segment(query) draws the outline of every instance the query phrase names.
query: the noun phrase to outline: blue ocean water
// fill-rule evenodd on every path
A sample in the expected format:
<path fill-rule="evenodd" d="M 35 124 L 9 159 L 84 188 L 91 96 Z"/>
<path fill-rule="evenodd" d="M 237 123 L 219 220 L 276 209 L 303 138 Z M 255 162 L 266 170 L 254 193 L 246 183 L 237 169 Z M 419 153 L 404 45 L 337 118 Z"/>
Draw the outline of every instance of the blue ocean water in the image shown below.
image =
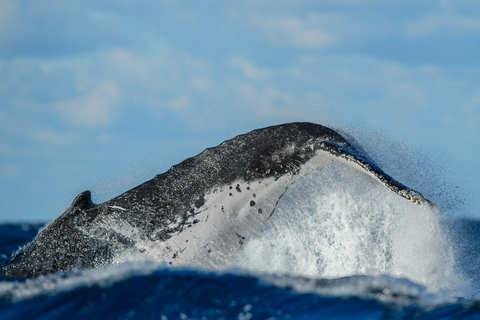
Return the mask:
<path fill-rule="evenodd" d="M 233 269 L 216 272 L 197 269 L 176 269 L 153 263 L 132 264 L 126 263 L 99 269 L 86 270 L 23 280 L 4 280 L 0 282 L 0 319 L 258 319 L 480 319 L 480 300 L 473 296 L 468 299 L 456 297 L 445 291 L 432 291 L 427 287 L 402 278 L 388 275 L 368 276 L 363 275 L 326 279 L 280 274 L 270 274 Z M 443 222 L 443 228 L 451 235 L 450 239 L 456 246 L 457 267 L 464 275 L 464 279 L 478 291 L 480 287 L 479 275 L 480 257 L 477 249 L 480 244 L 480 222 L 471 220 Z M 35 224 L 0 224 L 0 255 L 2 263 L 17 247 L 34 237 L 41 225 Z"/>

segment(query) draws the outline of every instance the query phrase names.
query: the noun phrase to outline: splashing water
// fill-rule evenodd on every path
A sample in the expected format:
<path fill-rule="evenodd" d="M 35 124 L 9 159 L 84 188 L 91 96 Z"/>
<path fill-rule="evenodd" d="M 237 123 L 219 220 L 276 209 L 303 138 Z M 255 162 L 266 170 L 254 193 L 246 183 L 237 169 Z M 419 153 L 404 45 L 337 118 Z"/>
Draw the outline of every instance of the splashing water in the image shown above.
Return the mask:
<path fill-rule="evenodd" d="M 270 273 L 284 273 L 323 278 L 333 278 L 360 274 L 367 275 L 387 274 L 398 277 L 404 277 L 434 289 L 447 289 L 452 293 L 458 290 L 453 270 L 454 266 L 452 255 L 440 225 L 440 215 L 437 209 L 426 205 L 418 206 L 409 202 L 393 193 L 368 175 L 343 164 L 334 163 L 306 177 L 291 188 L 284 196 L 271 218 L 249 238 L 244 247 L 232 261 L 232 265 L 256 271 Z"/>

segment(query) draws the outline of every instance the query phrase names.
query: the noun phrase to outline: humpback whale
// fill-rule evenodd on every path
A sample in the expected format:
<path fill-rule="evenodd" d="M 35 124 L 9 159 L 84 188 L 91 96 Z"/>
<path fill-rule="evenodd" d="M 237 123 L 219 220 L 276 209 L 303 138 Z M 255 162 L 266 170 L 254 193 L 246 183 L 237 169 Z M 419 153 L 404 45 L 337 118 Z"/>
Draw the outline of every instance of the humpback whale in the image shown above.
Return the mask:
<path fill-rule="evenodd" d="M 77 196 L 67 210 L 42 230 L 32 242 L 21 248 L 6 261 L 0 269 L 0 275 L 6 277 L 33 277 L 83 268 L 97 267 L 125 261 L 154 259 L 173 266 L 199 266 L 207 268 L 218 266 L 230 255 L 239 250 L 248 236 L 274 213 L 276 205 L 289 186 L 303 176 L 316 169 L 335 161 L 343 162 L 368 174 L 399 195 L 418 205 L 434 205 L 419 193 L 407 187 L 389 176 L 337 132 L 321 125 L 310 123 L 290 123 L 255 130 L 226 141 L 172 167 L 166 172 L 108 201 L 98 204 L 92 203 L 90 190 L 83 192 Z"/>

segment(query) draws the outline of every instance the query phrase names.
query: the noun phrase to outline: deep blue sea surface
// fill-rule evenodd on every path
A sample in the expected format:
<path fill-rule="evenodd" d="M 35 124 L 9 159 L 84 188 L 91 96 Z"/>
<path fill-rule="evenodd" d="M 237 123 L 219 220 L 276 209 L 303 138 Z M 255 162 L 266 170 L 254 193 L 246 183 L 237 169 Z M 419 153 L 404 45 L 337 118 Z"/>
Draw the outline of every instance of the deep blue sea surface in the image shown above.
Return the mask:
<path fill-rule="evenodd" d="M 480 319 L 480 300 L 475 298 L 480 287 L 479 276 L 480 257 L 477 249 L 480 244 L 480 222 L 469 220 L 443 222 L 443 228 L 450 236 L 450 243 L 455 244 L 456 272 L 462 273 L 462 281 L 468 282 L 470 298 L 456 297 L 446 290 L 434 290 L 406 279 L 389 275 L 366 276 L 362 275 L 325 279 L 321 278 L 249 271 L 242 269 L 229 269 L 221 271 L 209 271 L 197 269 L 176 269 L 153 263 L 134 264 L 130 263 L 118 264 L 105 268 L 78 271 L 33 279 L 15 280 L 4 279 L 0 283 L 0 319 L 443 319 Z M 0 224 L 0 257 L 2 262 L 17 248 L 34 237 L 41 225 L 35 224 Z"/>

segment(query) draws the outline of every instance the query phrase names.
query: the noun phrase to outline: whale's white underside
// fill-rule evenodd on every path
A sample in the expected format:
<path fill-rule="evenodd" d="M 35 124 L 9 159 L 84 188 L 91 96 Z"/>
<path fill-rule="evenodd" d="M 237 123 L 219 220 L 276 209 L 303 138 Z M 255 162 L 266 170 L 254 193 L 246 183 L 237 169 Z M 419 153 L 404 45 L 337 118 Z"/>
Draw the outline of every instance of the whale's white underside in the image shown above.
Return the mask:
<path fill-rule="evenodd" d="M 104 217 L 96 228 L 82 229 L 81 231 L 90 236 L 98 238 L 102 230 L 109 229 L 130 239 L 136 244 L 129 250 L 123 250 L 116 255 L 114 262 L 119 263 L 130 261 L 152 260 L 175 266 L 194 266 L 212 269 L 222 268 L 233 255 L 240 249 L 250 235 L 272 215 L 278 202 L 290 185 L 314 170 L 318 170 L 334 162 L 343 163 L 382 183 L 376 174 L 368 171 L 356 162 L 344 157 L 339 157 L 322 150 L 317 150 L 316 155 L 307 162 L 303 164 L 297 173 L 284 175 L 278 178 L 272 177 L 247 182 L 242 180 L 238 180 L 228 185 L 219 186 L 212 189 L 205 195 L 205 203 L 200 208 L 196 208 L 197 214 L 188 221 L 184 229 L 165 241 L 153 241 L 143 235 L 139 229 L 133 228 L 119 220 L 113 215 Z M 179 219 L 171 224 L 167 227 L 173 229 L 186 222 Z M 115 205 L 116 210 L 126 210 Z"/>

